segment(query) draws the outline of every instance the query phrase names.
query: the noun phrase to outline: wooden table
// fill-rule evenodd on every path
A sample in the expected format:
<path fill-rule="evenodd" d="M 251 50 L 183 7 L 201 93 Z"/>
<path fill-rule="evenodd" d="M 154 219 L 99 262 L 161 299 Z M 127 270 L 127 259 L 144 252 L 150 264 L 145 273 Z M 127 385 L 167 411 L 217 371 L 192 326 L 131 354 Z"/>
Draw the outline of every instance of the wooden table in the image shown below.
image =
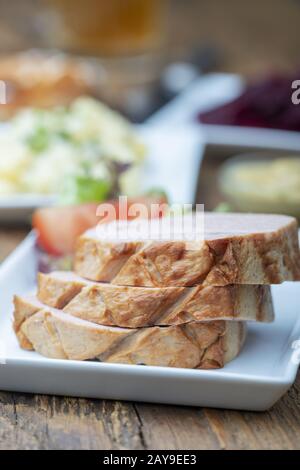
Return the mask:
<path fill-rule="evenodd" d="M 270 411 L 262 413 L 230 411 L 213 409 L 167 406 L 110 401 L 106 400 L 93 400 L 35 395 L 16 393 L 0 392 L 0 449 L 150 449 L 300 449 L 300 374 L 296 382 L 290 390 Z M 27 234 L 25 229 L 0 229 L 0 255 L 2 261 Z"/>

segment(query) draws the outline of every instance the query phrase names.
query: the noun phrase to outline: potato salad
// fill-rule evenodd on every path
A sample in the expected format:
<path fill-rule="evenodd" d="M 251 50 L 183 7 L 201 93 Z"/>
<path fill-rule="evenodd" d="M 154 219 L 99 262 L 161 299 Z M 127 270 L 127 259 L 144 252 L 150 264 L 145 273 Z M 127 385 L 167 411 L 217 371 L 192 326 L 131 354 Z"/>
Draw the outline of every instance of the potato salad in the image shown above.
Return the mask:
<path fill-rule="evenodd" d="M 146 150 L 128 121 L 121 116 L 98 101 L 86 97 L 75 100 L 69 107 L 58 107 L 50 110 L 24 109 L 0 130 L 0 196 L 21 193 L 58 194 L 64 203 L 77 203 L 91 201 L 100 201 L 122 193 L 132 195 L 139 191 L 137 172 Z"/>

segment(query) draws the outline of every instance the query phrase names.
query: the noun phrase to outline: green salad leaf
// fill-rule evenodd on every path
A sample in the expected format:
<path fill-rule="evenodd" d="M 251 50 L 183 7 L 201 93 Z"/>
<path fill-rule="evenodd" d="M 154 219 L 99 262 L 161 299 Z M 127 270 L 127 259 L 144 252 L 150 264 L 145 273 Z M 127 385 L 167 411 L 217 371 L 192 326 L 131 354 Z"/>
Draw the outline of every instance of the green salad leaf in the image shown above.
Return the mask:
<path fill-rule="evenodd" d="M 42 151 L 46 150 L 49 145 L 50 137 L 49 132 L 44 127 L 40 127 L 35 130 L 35 132 L 30 135 L 27 139 L 27 143 L 32 151 L 32 152 L 37 153 L 44 152 Z"/>
<path fill-rule="evenodd" d="M 111 188 L 111 184 L 109 181 L 102 179 L 96 179 L 92 177 L 88 176 L 79 175 L 77 176 L 73 176 L 67 179 L 64 186 L 60 199 L 61 204 L 77 204 L 93 202 L 101 202 L 105 200 L 108 196 Z"/>

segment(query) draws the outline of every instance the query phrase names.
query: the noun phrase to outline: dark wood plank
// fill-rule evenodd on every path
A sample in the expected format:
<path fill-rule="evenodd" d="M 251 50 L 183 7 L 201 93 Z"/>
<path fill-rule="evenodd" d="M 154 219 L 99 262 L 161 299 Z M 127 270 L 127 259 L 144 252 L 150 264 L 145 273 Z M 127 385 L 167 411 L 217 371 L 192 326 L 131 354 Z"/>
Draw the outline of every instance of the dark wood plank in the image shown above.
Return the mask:
<path fill-rule="evenodd" d="M 219 410 L 209 409 L 205 410 L 205 414 L 210 424 L 222 445 L 225 449 L 288 449 L 300 449 L 300 374 L 298 374 L 297 381 L 284 397 L 269 411 L 261 413 Z"/>
<path fill-rule="evenodd" d="M 184 449 L 220 449 L 221 447 L 218 438 L 212 429 L 203 409 L 171 406 L 164 406 L 148 404 L 136 404 L 135 406 L 142 425 L 142 430 L 145 446 L 149 449 L 169 450 Z"/>
<path fill-rule="evenodd" d="M 143 449 L 144 445 L 140 421 L 132 404 L 117 402 L 58 397 L 11 393 L 0 393 L 0 449 L 92 449 L 96 450 L 101 449 L 109 450 L 114 449 Z"/>

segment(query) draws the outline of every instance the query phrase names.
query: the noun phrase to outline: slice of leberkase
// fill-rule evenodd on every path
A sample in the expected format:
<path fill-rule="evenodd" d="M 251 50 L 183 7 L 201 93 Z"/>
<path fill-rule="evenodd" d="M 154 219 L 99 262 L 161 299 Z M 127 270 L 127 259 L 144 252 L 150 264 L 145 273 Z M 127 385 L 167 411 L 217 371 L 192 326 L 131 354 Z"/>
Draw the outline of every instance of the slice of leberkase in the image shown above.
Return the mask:
<path fill-rule="evenodd" d="M 38 274 L 38 299 L 48 306 L 60 309 L 69 314 L 98 324 L 134 328 L 156 325 L 172 325 L 211 320 L 236 320 L 270 322 L 274 320 L 274 316 L 270 286 L 244 285 L 212 286 L 178 287 L 161 287 L 157 288 L 145 287 L 120 286 L 104 283 L 99 283 L 88 281 L 70 272 L 52 272 L 51 274 Z"/>
<path fill-rule="evenodd" d="M 207 285 L 220 286 L 231 284 L 277 284 L 287 280 L 292 281 L 300 279 L 300 261 L 297 220 L 291 217 L 278 215 L 252 214 L 230 214 L 204 213 L 204 239 L 188 240 L 185 232 L 180 240 L 177 233 L 175 239 L 148 239 L 148 221 L 129 222 L 129 228 L 138 223 L 139 233 L 143 233 L 143 223 L 145 236 L 139 238 L 124 226 L 124 221 L 100 225 L 96 228 L 88 231 L 79 238 L 76 249 L 75 262 L 75 270 L 77 274 L 90 280 L 108 282 L 119 285 L 158 287 Z M 184 227 L 192 226 L 191 214 L 185 218 Z"/>
<path fill-rule="evenodd" d="M 245 322 L 225 321 L 217 321 L 197 323 L 165 327 L 154 327 L 135 329 L 130 329 L 98 325 L 69 315 L 59 310 L 44 306 L 34 297 L 15 297 L 15 317 L 14 328 L 21 346 L 26 349 L 32 349 L 46 357 L 62 359 L 83 360 L 99 360 L 104 362 L 134 364 L 188 368 L 198 368 L 205 369 L 222 367 L 238 355 L 244 342 L 246 331 L 246 326 Z M 24 322 L 19 322 L 20 318 L 25 318 Z"/>

